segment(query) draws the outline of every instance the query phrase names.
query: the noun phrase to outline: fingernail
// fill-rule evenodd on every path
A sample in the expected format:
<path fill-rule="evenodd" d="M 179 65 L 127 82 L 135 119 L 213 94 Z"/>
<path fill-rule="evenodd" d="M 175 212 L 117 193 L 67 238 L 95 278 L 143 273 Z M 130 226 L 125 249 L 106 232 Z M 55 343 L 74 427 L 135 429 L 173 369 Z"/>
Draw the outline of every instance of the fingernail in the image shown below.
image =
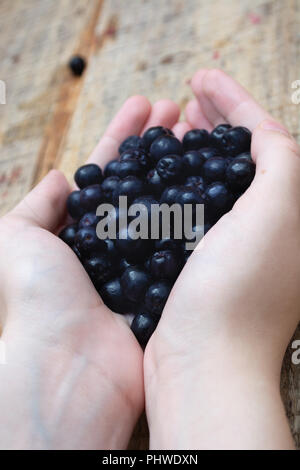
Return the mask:
<path fill-rule="evenodd" d="M 280 124 L 278 122 L 269 120 L 266 120 L 261 123 L 260 127 L 265 130 L 269 130 L 279 132 L 285 135 L 290 136 L 290 135 L 286 128 Z"/>

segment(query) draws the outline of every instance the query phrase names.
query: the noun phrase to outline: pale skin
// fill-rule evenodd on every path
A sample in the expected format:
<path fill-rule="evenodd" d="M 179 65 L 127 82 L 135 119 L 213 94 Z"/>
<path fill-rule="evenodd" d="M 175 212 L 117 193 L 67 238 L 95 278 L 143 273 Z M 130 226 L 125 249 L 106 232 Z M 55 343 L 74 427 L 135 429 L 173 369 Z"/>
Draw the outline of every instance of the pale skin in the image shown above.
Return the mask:
<path fill-rule="evenodd" d="M 171 127 L 180 139 L 189 128 L 197 127 L 211 129 L 221 122 L 245 126 L 253 131 L 252 155 L 257 165 L 257 174 L 250 188 L 234 207 L 205 237 L 204 247 L 193 254 L 174 286 L 157 329 L 143 354 L 123 317 L 105 307 L 75 255 L 54 233 L 65 220 L 65 201 L 70 189 L 61 172 L 53 171 L 11 212 L 0 220 L 1 320 L 8 364 L 0 366 L 0 448 L 79 449 L 125 449 L 134 426 L 144 406 L 144 396 L 150 431 L 150 446 L 154 449 L 232 449 L 290 449 L 294 447 L 279 393 L 279 378 L 283 354 L 300 318 L 300 163 L 298 146 L 282 125 L 276 123 L 243 88 L 221 71 L 199 70 L 190 82 L 196 98 L 186 106 L 186 121 L 179 122 L 179 107 L 167 99 L 151 105 L 145 97 L 137 96 L 129 99 L 111 123 L 89 160 L 102 166 L 116 156 L 119 143 L 129 134 L 139 134 L 152 125 Z"/>

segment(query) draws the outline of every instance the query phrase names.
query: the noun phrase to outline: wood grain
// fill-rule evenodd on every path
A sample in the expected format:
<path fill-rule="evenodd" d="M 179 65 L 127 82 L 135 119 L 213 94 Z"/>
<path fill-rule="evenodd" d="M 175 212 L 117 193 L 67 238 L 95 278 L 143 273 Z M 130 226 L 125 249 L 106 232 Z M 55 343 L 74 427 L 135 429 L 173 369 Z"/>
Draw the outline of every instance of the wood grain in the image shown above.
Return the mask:
<path fill-rule="evenodd" d="M 58 2 L 51 0 L 2 0 L 0 4 L 1 26 L 0 31 L 0 79 L 6 82 L 7 90 L 6 105 L 0 105 L 0 213 L 5 214 L 52 166 L 62 169 L 70 180 L 74 171 L 89 155 L 109 121 L 126 98 L 132 94 L 145 94 L 153 101 L 165 97 L 176 100 L 183 108 L 192 96 L 188 81 L 199 67 L 221 67 L 245 85 L 274 116 L 284 121 L 294 135 L 299 136 L 299 107 L 291 102 L 291 83 L 300 77 L 300 2 L 296 0 L 251 0 L 216 0 L 212 2 L 195 0 L 133 0 L 126 2 L 119 0 L 62 0 Z M 300 449 L 300 367 L 291 363 L 292 350 L 289 346 L 285 359 L 282 376 L 282 393 L 294 438 Z M 80 79 L 72 77 L 66 66 L 71 55 L 76 52 L 83 54 L 88 60 L 87 70 Z M 138 425 L 130 448 L 141 448 L 147 445 L 146 418 Z M 300 339 L 299 329 L 294 337 Z"/>

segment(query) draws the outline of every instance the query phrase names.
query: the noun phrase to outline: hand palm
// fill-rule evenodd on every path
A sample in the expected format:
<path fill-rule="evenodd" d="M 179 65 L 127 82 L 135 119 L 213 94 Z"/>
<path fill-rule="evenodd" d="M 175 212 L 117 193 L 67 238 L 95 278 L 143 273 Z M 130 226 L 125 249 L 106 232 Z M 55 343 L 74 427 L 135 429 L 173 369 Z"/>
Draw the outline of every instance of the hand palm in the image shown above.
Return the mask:
<path fill-rule="evenodd" d="M 297 205 L 300 198 L 299 184 L 291 185 L 289 180 L 299 173 L 299 159 L 285 157 L 284 148 L 280 159 L 275 157 L 279 145 L 276 134 L 266 143 L 257 129 L 253 139 L 251 151 L 257 165 L 256 177 L 251 186 L 235 205 L 208 233 L 192 255 L 179 277 L 170 295 L 160 322 L 148 345 L 145 356 L 146 388 L 147 380 L 164 361 L 170 374 L 174 372 L 168 360 L 173 364 L 187 353 L 201 354 L 201 339 L 205 344 L 206 338 L 217 337 L 222 326 L 223 319 L 209 312 L 223 311 L 224 325 L 230 317 L 231 328 L 230 341 L 234 341 L 234 327 L 241 318 L 250 327 L 245 330 L 245 343 L 251 344 L 250 335 L 258 337 L 258 331 L 262 333 L 262 344 L 265 340 L 263 333 L 268 319 L 268 335 L 278 336 L 280 331 L 285 332 L 282 344 L 286 345 L 296 326 L 298 319 L 297 307 L 300 303 L 297 282 L 290 282 L 300 278 L 300 258 L 297 263 L 299 226 Z M 206 128 L 210 130 L 218 124 L 227 122 L 233 125 L 244 125 L 252 131 L 264 120 L 271 118 L 242 87 L 220 71 L 204 71 L 197 72 L 192 81 L 192 87 L 197 99 L 187 104 L 186 115 L 191 127 Z M 282 292 L 289 293 L 290 302 L 283 307 L 284 311 L 288 311 L 292 320 L 290 329 L 284 328 L 286 317 L 282 315 Z M 285 265 L 290 266 L 290 276 L 283 278 L 281 269 Z M 232 310 L 224 314 L 227 297 Z M 278 180 L 285 191 L 281 195 L 278 190 Z M 272 297 L 264 295 L 268 289 L 272 292 Z M 239 290 L 233 291 L 233 286 L 239 286 Z M 264 282 L 259 281 L 264 272 Z M 250 299 L 245 306 L 244 298 Z M 244 341 L 241 335 L 237 341 Z M 298 151 L 295 143 L 294 152 Z M 188 317 L 183 312 L 188 312 Z"/>
<path fill-rule="evenodd" d="M 54 235 L 65 220 L 65 205 L 69 188 L 63 176 L 57 172 L 52 172 L 9 214 L 2 219 L 0 234 L 2 248 L 0 269 L 5 280 L 2 292 L 2 302 L 6 312 L 2 319 L 4 327 L 2 337 L 7 346 L 7 354 L 13 366 L 2 370 L 1 382 L 17 388 L 23 388 L 21 412 L 27 414 L 27 423 L 32 423 L 36 437 L 35 444 L 22 441 L 23 437 L 16 435 L 13 444 L 3 436 L 2 445 L 54 447 L 125 447 L 134 423 L 142 409 L 144 400 L 142 363 L 144 354 L 122 316 L 112 312 L 105 306 L 73 251 Z M 89 160 L 103 167 L 108 160 L 116 156 L 120 142 L 129 135 L 140 133 L 144 127 L 156 123 L 172 127 L 178 119 L 178 107 L 167 100 L 156 103 L 152 108 L 145 98 L 137 96 L 128 100 L 111 124 Z M 0 391 L 3 405 L 11 394 L 9 389 Z M 28 367 L 36 380 L 27 382 L 25 373 Z M 43 391 L 31 407 L 32 397 L 36 395 L 36 387 Z M 78 424 L 76 432 L 65 433 L 74 423 Z M 103 435 L 104 427 L 110 437 L 107 441 Z M 40 422 L 40 430 L 36 426 L 36 421 Z"/>

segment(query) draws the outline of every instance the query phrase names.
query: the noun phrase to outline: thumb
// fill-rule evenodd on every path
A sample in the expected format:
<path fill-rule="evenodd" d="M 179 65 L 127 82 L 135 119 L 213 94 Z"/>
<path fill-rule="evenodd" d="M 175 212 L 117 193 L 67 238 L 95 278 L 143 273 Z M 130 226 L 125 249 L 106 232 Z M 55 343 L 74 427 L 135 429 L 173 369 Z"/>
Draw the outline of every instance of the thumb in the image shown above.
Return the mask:
<path fill-rule="evenodd" d="M 10 214 L 20 217 L 25 222 L 39 226 L 50 231 L 54 231 L 62 222 L 66 214 L 66 200 L 70 192 L 70 187 L 64 175 L 59 170 L 51 170 L 41 182 L 12 210 Z"/>
<path fill-rule="evenodd" d="M 275 121 L 267 119 L 261 122 L 255 129 L 252 136 L 251 153 L 253 158 L 256 163 L 256 172 L 258 179 L 261 175 L 268 174 L 272 177 L 278 178 L 279 184 L 285 176 L 295 175 L 300 181 L 300 150 L 296 141 L 283 126 Z"/>

